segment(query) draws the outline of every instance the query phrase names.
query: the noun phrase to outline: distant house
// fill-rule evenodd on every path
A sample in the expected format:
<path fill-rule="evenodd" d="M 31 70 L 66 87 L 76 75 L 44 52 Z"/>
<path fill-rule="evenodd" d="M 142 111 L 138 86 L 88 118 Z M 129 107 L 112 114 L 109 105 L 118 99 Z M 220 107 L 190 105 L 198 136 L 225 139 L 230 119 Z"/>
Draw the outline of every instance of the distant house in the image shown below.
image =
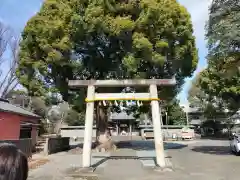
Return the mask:
<path fill-rule="evenodd" d="M 240 110 L 238 110 L 234 115 L 229 118 L 234 122 L 236 122 L 234 123 L 239 125 L 240 123 Z"/>
<path fill-rule="evenodd" d="M 228 120 L 232 120 L 233 124 L 240 124 L 240 110 L 233 115 L 231 117 L 230 113 L 229 115 L 226 115 L 226 112 L 222 111 L 217 112 L 217 117 L 215 119 L 211 118 L 209 118 L 205 117 L 204 112 L 198 108 L 190 108 L 188 111 L 188 116 L 190 124 L 194 126 L 197 126 L 201 125 L 204 121 L 211 120 L 217 120 L 223 122 L 227 122 Z"/>
<path fill-rule="evenodd" d="M 201 109 L 200 111 L 199 108 L 189 108 L 188 112 L 189 124 L 195 126 L 199 126 L 203 123 L 202 122 L 206 120 L 205 115 L 204 117 L 204 113 Z"/>
<path fill-rule="evenodd" d="M 118 113 L 111 113 L 109 120 L 109 124 L 113 127 L 114 127 L 116 134 L 120 134 L 123 130 L 124 131 L 128 133 L 138 131 L 138 127 L 140 122 L 140 120 L 135 118 L 133 115 L 134 114 L 128 114 L 125 112 L 122 112 Z"/>
<path fill-rule="evenodd" d="M 22 108 L 9 103 L 8 101 L 1 99 L 0 100 L 0 141 L 3 140 L 18 140 L 24 138 L 31 138 L 33 147 L 36 145 L 38 133 L 38 127 L 40 119 L 41 118 L 37 115 Z"/>

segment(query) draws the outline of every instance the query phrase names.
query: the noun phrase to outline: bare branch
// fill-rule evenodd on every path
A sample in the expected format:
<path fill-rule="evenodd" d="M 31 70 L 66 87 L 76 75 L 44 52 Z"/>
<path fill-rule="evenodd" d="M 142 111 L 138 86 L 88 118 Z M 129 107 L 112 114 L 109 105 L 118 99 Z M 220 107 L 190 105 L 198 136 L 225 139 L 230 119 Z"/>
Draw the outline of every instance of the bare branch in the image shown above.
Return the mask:
<path fill-rule="evenodd" d="M 13 33 L 10 28 L 6 26 L 1 22 L 0 23 L 0 66 L 3 61 L 2 57 L 7 48 L 8 42 L 12 39 L 13 35 Z"/>
<path fill-rule="evenodd" d="M 7 72 L 4 74 L 2 73 L 0 77 L 1 78 L 0 83 L 0 97 L 4 98 L 8 93 L 10 91 L 14 89 L 18 84 L 17 78 L 15 73 L 18 63 L 18 59 L 19 43 L 19 39 L 16 38 L 12 36 L 12 37 L 8 42 L 8 46 L 11 53 L 11 58 L 6 61 L 7 62 L 8 62 L 4 67 L 4 68 L 8 68 Z"/>

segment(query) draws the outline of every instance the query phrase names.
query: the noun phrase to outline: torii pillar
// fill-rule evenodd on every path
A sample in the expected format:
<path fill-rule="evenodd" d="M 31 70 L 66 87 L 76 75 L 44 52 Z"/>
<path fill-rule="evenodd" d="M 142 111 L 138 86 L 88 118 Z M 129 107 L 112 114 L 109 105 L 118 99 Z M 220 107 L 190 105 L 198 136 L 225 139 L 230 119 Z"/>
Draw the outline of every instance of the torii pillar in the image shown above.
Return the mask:
<path fill-rule="evenodd" d="M 83 151 L 83 159 L 82 164 L 83 168 L 87 168 L 91 166 L 91 158 L 92 140 L 93 128 L 94 110 L 94 102 L 87 102 L 86 107 L 85 124 L 84 138 Z M 87 94 L 87 98 L 90 99 L 94 99 L 95 95 L 95 87 L 93 86 L 88 86 Z"/>
<path fill-rule="evenodd" d="M 156 100 L 152 100 L 151 103 L 152 118 L 154 131 L 154 137 L 155 145 L 156 157 L 157 165 L 163 168 L 164 167 L 166 166 L 165 160 L 164 147 L 162 134 L 161 119 L 160 120 L 161 113 L 161 109 L 159 106 L 159 102 Z M 157 86 L 155 85 L 150 85 L 150 94 L 151 98 L 156 99 L 158 98 Z"/>
<path fill-rule="evenodd" d="M 135 93 L 136 98 L 142 97 L 150 99 L 151 103 L 152 113 L 152 117 L 154 129 L 154 136 L 156 156 L 157 165 L 163 168 L 166 166 L 165 159 L 163 142 L 161 124 L 161 120 L 160 118 L 161 114 L 159 105 L 158 98 L 157 86 L 172 86 L 176 84 L 175 79 L 138 79 L 134 80 L 69 80 L 69 86 L 73 88 L 88 87 L 87 94 L 87 99 L 92 101 L 87 101 L 86 111 L 86 115 L 84 137 L 83 156 L 83 160 L 82 164 L 83 168 L 87 168 L 91 167 L 91 153 L 92 139 L 93 129 L 94 107 L 94 99 L 100 99 L 104 96 L 118 97 L 124 98 L 127 96 L 134 96 L 130 93 L 106 94 L 99 94 L 95 93 L 95 87 L 118 87 L 141 86 L 149 86 L 149 93 Z"/>

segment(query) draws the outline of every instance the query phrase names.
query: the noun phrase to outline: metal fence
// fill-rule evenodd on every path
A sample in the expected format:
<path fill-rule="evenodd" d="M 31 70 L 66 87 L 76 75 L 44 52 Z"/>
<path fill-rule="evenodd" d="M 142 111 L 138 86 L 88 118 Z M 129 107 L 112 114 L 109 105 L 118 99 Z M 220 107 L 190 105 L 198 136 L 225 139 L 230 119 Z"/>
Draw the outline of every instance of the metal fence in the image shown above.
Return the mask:
<path fill-rule="evenodd" d="M 25 138 L 27 139 L 11 140 L 0 140 L 0 143 L 10 143 L 15 145 L 28 157 L 32 157 L 32 144 L 31 140 L 32 142 L 31 138 Z"/>

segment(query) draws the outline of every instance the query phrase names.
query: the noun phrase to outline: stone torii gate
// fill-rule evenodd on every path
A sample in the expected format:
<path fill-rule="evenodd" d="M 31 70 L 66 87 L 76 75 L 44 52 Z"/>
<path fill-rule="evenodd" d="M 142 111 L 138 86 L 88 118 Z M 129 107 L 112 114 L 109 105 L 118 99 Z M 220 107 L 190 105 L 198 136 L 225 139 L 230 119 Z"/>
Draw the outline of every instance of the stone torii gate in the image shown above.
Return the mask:
<path fill-rule="evenodd" d="M 151 101 L 151 107 L 152 117 L 154 132 L 154 136 L 156 156 L 157 165 L 163 168 L 166 166 L 164 152 L 161 124 L 161 116 L 160 118 L 161 110 L 159 104 L 158 92 L 157 91 L 157 86 L 172 86 L 176 84 L 176 79 L 136 79 L 134 80 L 130 79 L 128 80 L 69 80 L 69 87 L 77 89 L 78 88 L 88 87 L 87 94 L 86 102 L 87 102 L 86 108 L 85 125 L 84 137 L 83 154 L 83 163 L 82 161 L 83 168 L 87 168 L 91 167 L 91 156 L 92 136 L 93 130 L 94 108 L 94 101 L 113 100 L 134 100 L 147 101 Z M 95 93 L 95 87 L 131 87 L 142 86 L 149 86 L 149 93 Z"/>

